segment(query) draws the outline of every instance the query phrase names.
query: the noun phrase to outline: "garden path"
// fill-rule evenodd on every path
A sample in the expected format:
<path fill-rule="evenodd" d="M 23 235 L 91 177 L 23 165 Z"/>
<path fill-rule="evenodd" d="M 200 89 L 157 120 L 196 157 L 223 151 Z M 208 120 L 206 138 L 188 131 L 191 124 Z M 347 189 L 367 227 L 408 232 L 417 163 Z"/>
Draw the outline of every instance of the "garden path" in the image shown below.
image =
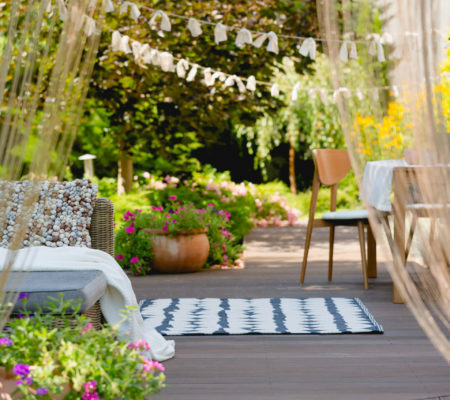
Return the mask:
<path fill-rule="evenodd" d="M 405 306 L 391 303 L 392 283 L 387 271 L 381 266 L 377 280 L 371 280 L 368 292 L 363 289 L 356 228 L 346 227 L 337 228 L 333 282 L 327 283 L 328 229 L 314 229 L 305 283 L 303 287 L 297 286 L 307 223 L 302 221 L 297 227 L 256 229 L 246 237 L 245 270 L 214 270 L 184 275 L 158 275 L 131 278 L 138 298 L 187 297 L 323 297 L 331 296 L 359 297 L 385 330 L 384 335 L 285 335 L 176 337 L 176 358 L 165 363 L 167 371 L 167 387 L 155 400 L 264 400 L 387 399 L 450 399 L 450 368 L 433 347 Z"/>

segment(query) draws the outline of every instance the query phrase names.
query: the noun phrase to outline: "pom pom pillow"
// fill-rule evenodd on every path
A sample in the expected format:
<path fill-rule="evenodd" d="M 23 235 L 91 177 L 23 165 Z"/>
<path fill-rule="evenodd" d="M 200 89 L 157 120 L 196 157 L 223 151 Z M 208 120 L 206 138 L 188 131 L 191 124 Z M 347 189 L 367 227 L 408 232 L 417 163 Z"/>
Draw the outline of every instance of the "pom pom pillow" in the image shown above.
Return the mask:
<path fill-rule="evenodd" d="M 89 234 L 91 218 L 95 204 L 95 200 L 97 193 L 97 186 L 85 179 L 68 182 L 44 181 L 40 182 L 22 181 L 10 182 L 4 181 L 0 182 L 0 197 L 3 203 L 8 205 L 1 210 L 5 213 L 1 218 L 2 228 L 0 246 L 7 247 L 10 243 L 17 226 L 15 226 L 24 212 L 32 213 L 24 238 L 22 247 L 37 246 L 59 247 L 66 246 L 91 246 L 91 240 Z M 23 206 L 29 199 L 32 185 L 37 185 L 36 189 L 39 193 L 37 201 L 34 206 L 28 207 Z"/>

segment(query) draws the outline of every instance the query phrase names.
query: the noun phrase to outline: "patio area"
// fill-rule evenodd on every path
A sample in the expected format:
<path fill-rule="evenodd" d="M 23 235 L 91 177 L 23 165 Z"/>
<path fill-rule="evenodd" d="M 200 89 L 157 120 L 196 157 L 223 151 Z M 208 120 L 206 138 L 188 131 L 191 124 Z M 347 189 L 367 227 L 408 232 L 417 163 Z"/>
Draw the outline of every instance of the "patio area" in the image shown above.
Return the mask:
<path fill-rule="evenodd" d="M 302 221 L 295 227 L 255 229 L 245 239 L 245 269 L 224 271 L 212 270 L 193 274 L 177 275 L 157 275 L 131 278 L 138 299 L 177 297 L 356 297 L 360 298 L 385 331 L 383 335 L 372 334 L 326 335 L 198 336 L 176 337 L 176 357 L 166 362 L 167 388 L 154 398 L 159 400 L 294 399 L 450 399 L 450 368 L 434 348 L 404 304 L 392 304 L 392 284 L 389 274 L 382 265 L 378 269 L 378 278 L 369 280 L 369 291 L 364 291 L 361 273 L 359 249 L 356 228 L 338 227 L 336 235 L 333 282 L 327 283 L 328 229 L 314 230 L 304 286 L 297 286 L 306 231 L 306 221 Z"/>

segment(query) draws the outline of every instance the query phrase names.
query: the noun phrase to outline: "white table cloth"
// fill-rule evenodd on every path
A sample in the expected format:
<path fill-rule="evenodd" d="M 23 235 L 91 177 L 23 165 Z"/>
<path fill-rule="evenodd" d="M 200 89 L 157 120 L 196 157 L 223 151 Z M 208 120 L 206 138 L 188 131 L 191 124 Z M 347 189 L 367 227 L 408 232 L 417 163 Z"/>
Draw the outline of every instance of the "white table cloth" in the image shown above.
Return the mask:
<path fill-rule="evenodd" d="M 379 161 L 369 161 L 366 165 L 362 181 L 362 187 L 363 197 L 368 204 L 378 210 L 381 211 L 391 212 L 392 208 L 391 201 L 393 171 L 395 167 L 408 166 L 408 163 L 404 160 L 381 160 Z"/>

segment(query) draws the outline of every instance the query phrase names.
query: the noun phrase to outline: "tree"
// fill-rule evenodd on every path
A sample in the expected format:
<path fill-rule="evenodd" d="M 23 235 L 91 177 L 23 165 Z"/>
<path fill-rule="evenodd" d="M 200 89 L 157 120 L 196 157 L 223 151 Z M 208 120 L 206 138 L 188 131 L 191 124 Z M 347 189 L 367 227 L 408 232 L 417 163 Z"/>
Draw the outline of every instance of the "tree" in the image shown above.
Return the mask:
<path fill-rule="evenodd" d="M 119 29 L 133 39 L 149 44 L 153 48 L 172 52 L 175 57 L 185 58 L 192 62 L 228 73 L 244 76 L 254 75 L 258 80 L 269 81 L 274 72 L 274 67 L 283 57 L 296 54 L 295 41 L 279 39 L 280 50 L 278 55 L 250 46 L 240 49 L 234 45 L 235 32 L 229 32 L 229 40 L 215 45 L 212 29 L 203 26 L 204 34 L 192 39 L 184 19 L 171 19 L 172 31 L 158 36 L 158 27 L 150 27 L 142 17 L 135 23 L 127 16 L 116 13 L 108 15 L 89 94 L 91 100 L 109 119 L 108 135 L 114 135 L 118 151 L 119 173 L 124 191 L 129 190 L 133 159 L 145 157 L 145 152 L 155 152 L 152 158 L 175 162 L 183 149 L 187 152 L 207 141 L 213 141 L 219 131 L 229 130 L 230 120 L 251 126 L 263 112 L 273 113 L 283 104 L 282 100 L 271 97 L 266 87 L 258 87 L 254 94 L 241 94 L 235 89 L 217 87 L 215 91 L 205 86 L 200 78 L 188 83 L 174 75 L 151 67 L 146 69 L 133 61 L 132 56 L 112 52 L 110 46 L 112 30 Z M 219 2 L 197 2 L 153 1 L 151 6 L 174 14 L 217 22 L 221 21 L 228 26 L 242 26 L 252 30 L 266 32 L 271 31 L 308 36 L 318 34 L 314 0 L 289 2 L 270 0 L 253 4 L 243 1 L 226 4 Z M 296 64 L 296 70 L 303 71 L 310 61 L 305 58 Z M 142 7 L 142 14 L 149 18 L 153 15 Z M 90 135 L 89 130 L 85 131 L 85 142 Z M 182 163 L 192 163 L 188 156 Z M 186 165 L 177 165 L 186 171 Z"/>

